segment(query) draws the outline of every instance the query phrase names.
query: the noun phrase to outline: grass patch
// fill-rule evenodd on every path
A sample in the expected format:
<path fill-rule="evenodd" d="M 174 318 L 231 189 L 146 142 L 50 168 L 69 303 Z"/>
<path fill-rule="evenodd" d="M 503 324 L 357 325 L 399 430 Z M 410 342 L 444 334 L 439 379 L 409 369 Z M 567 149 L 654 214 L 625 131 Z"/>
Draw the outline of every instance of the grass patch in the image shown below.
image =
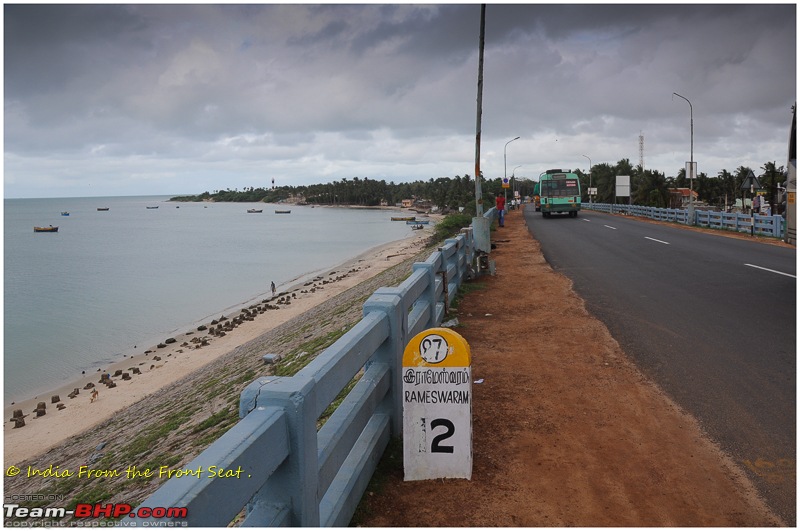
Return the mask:
<path fill-rule="evenodd" d="M 361 375 L 359 374 L 344 387 L 330 405 L 326 409 L 319 418 L 317 422 L 317 429 L 319 430 L 336 410 L 360 379 Z"/>
<path fill-rule="evenodd" d="M 221 424 L 229 424 L 232 417 L 234 421 L 238 420 L 238 413 L 233 412 L 226 408 L 212 415 L 194 427 L 191 431 L 192 434 L 196 434 L 209 428 Z"/>
<path fill-rule="evenodd" d="M 246 373 L 231 382 L 234 385 L 239 385 L 244 383 L 248 383 L 252 381 L 256 378 L 256 372 L 250 368 Z"/>
<path fill-rule="evenodd" d="M 346 333 L 352 326 L 349 326 L 339 329 L 300 345 L 287 354 L 286 358 L 277 365 L 274 372 L 275 376 L 292 376 L 305 366 L 318 355 L 318 353 L 331 345 Z"/>
<path fill-rule="evenodd" d="M 148 469 L 152 472 L 157 479 L 157 471 L 162 466 L 172 467 L 182 461 L 182 457 L 178 455 L 163 454 L 163 453 L 150 459 L 141 465 L 136 467 L 137 470 L 143 472 Z M 150 481 L 152 478 L 140 477 L 127 479 L 126 483 L 136 483 L 144 481 Z"/>
<path fill-rule="evenodd" d="M 164 418 L 162 422 L 148 428 L 121 451 L 123 452 L 121 457 L 131 459 L 143 456 L 149 454 L 157 441 L 167 436 L 189 420 L 194 411 L 180 411 Z"/>
<path fill-rule="evenodd" d="M 457 235 L 461 229 L 469 226 L 472 222 L 472 216 L 468 214 L 460 213 L 458 214 L 450 214 L 435 225 L 434 232 L 434 236 L 439 242 Z"/>
<path fill-rule="evenodd" d="M 479 282 L 463 282 L 459 288 L 457 292 L 456 296 L 450 306 L 450 311 L 457 310 L 464 297 L 469 294 L 486 288 L 486 284 Z"/>
<path fill-rule="evenodd" d="M 68 509 L 74 510 L 78 503 L 86 503 L 91 504 L 104 502 L 112 497 L 114 493 L 113 491 L 108 489 L 106 485 L 101 481 L 94 485 L 77 493 L 67 506 Z"/>

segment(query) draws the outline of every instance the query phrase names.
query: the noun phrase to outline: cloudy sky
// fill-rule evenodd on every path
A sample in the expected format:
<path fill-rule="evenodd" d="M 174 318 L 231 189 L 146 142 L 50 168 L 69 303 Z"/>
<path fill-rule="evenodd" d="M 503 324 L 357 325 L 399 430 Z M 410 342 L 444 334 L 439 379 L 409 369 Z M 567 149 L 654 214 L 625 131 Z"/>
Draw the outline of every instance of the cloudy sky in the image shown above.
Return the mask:
<path fill-rule="evenodd" d="M 50 197 L 197 193 L 229 188 L 318 183 L 357 177 L 400 182 L 474 173 L 480 4 L 244 5 L 4 5 L 4 191 L 6 197 Z M 487 5 L 482 127 L 481 168 L 486 178 L 503 177 L 505 150 L 507 174 L 533 178 L 551 167 L 588 169 L 589 163 L 639 162 L 639 135 L 644 134 L 644 165 L 673 177 L 690 157 L 690 105 L 671 94 L 680 93 L 693 103 L 694 155 L 699 171 L 710 175 L 748 165 L 758 173 L 766 161 L 785 167 L 791 112 L 796 96 L 796 11 L 795 4 L 751 5 L 603 5 Z"/>

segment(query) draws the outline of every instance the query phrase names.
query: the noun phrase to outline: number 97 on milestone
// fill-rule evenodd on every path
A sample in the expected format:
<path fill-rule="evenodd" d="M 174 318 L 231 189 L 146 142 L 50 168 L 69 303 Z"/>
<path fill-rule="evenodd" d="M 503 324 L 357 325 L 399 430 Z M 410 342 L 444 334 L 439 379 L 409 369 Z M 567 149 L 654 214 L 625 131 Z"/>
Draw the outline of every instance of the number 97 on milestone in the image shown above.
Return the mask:
<path fill-rule="evenodd" d="M 403 359 L 403 422 L 404 480 L 409 481 L 443 478 L 460 478 L 471 479 L 472 469 L 472 395 L 471 362 L 469 346 L 464 338 L 452 330 L 444 328 L 433 328 L 416 335 L 405 348 Z"/>

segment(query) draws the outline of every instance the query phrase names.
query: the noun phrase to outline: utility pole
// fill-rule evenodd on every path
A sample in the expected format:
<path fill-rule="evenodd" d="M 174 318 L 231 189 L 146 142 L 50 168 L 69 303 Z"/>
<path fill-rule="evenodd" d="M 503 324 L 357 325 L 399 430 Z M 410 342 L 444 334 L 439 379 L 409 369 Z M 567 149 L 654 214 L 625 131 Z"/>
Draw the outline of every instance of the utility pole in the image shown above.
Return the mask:
<path fill-rule="evenodd" d="M 478 82 L 477 103 L 476 130 L 475 155 L 475 185 L 476 207 L 476 217 L 483 217 L 483 203 L 481 187 L 480 153 L 481 139 L 482 94 L 483 90 L 483 76 L 484 54 L 485 30 L 485 13 L 486 5 L 482 3 L 481 8 L 479 46 Z"/>
<path fill-rule="evenodd" d="M 485 17 L 486 5 L 482 3 L 480 21 L 479 56 L 476 128 L 475 155 L 475 185 L 476 215 L 472 221 L 474 242 L 477 253 L 478 274 L 489 272 L 493 272 L 493 266 L 488 256 L 491 251 L 490 232 L 491 221 L 484 216 L 483 201 L 481 187 L 480 155 L 483 77 L 485 30 Z"/>

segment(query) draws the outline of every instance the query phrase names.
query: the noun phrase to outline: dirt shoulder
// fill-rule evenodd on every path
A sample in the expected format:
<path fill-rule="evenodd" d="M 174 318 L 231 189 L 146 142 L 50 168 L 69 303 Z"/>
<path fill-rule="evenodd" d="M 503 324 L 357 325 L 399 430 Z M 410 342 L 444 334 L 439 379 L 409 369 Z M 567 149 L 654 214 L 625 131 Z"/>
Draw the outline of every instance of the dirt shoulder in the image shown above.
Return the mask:
<path fill-rule="evenodd" d="M 508 214 L 506 226 L 492 234 L 497 275 L 472 282 L 485 287 L 468 293 L 459 306 L 457 331 L 469 342 L 473 361 L 473 389 L 473 480 L 403 481 L 401 448 L 391 448 L 381 483 L 371 484 L 355 520 L 358 525 L 382 527 L 609 526 L 775 526 L 786 525 L 767 508 L 739 467 L 705 436 L 697 423 L 636 369 L 602 323 L 590 315 L 565 276 L 554 272 L 544 259 L 539 246 L 526 229 L 521 210 Z"/>

